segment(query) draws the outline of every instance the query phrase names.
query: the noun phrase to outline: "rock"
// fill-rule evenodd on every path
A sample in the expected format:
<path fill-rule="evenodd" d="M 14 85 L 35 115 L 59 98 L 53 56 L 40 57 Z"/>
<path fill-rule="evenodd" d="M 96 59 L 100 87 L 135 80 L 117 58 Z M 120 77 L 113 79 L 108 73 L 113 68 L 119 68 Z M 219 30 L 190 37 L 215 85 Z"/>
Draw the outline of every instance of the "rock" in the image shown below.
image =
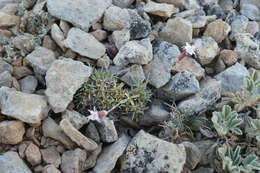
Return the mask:
<path fill-rule="evenodd" d="M 193 30 L 194 29 L 196 29 L 205 27 L 207 23 L 208 23 L 215 20 L 216 18 L 216 16 L 215 15 L 211 16 L 205 16 L 197 15 L 193 15 L 195 16 L 190 16 L 186 18 L 187 20 L 191 22 Z"/>
<path fill-rule="evenodd" d="M 242 15 L 237 15 L 232 21 L 231 25 L 231 29 L 232 31 L 229 37 L 232 41 L 236 39 L 235 38 L 236 36 L 242 34 L 240 33 L 245 33 L 246 31 L 247 26 L 249 21 L 248 18 Z"/>
<path fill-rule="evenodd" d="M 31 143 L 30 143 L 26 149 L 25 151 L 25 155 L 28 162 L 33 166 L 37 165 L 41 163 L 41 154 L 39 149 L 35 144 Z"/>
<path fill-rule="evenodd" d="M 234 5 L 232 0 L 220 0 L 219 3 L 220 7 L 225 11 L 231 11 L 232 10 Z"/>
<path fill-rule="evenodd" d="M 112 3 L 117 6 L 122 8 L 126 8 L 130 6 L 134 1 L 135 0 L 112 0 Z"/>
<path fill-rule="evenodd" d="M 16 79 L 20 79 L 28 75 L 32 75 L 33 73 L 29 68 L 24 66 L 19 66 L 21 67 L 14 67 L 13 75 Z"/>
<path fill-rule="evenodd" d="M 199 92 L 200 90 L 199 82 L 198 81 L 195 76 L 191 72 L 187 71 L 182 71 L 173 76 L 171 79 L 165 86 L 158 90 L 159 96 L 159 97 L 169 101 L 176 101 L 181 100 L 187 97 L 195 94 Z"/>
<path fill-rule="evenodd" d="M 20 35 L 19 35 L 13 38 L 12 42 L 15 48 L 16 48 L 20 50 L 29 50 L 30 52 L 34 50 L 33 49 L 36 47 L 31 44 L 34 40 L 33 41 L 34 37 L 32 34 L 24 33 L 26 34 Z"/>
<path fill-rule="evenodd" d="M 47 104 L 45 97 L 43 96 L 32 94 L 23 93 L 10 88 L 5 87 L 1 87 L 0 90 L 0 100 L 1 106 L 0 104 L 2 114 L 22 121 L 27 123 L 38 124 L 46 117 L 49 110 Z"/>
<path fill-rule="evenodd" d="M 228 35 L 231 30 L 231 28 L 227 23 L 220 19 L 217 20 L 208 24 L 206 29 L 204 33 L 204 36 L 209 37 L 211 37 L 218 43 L 222 42 Z"/>
<path fill-rule="evenodd" d="M 81 55 L 95 60 L 98 59 L 104 55 L 106 51 L 105 46 L 98 41 L 96 40 L 94 36 L 81 30 L 77 28 L 71 28 L 68 33 L 67 39 L 64 41 L 66 46 L 67 47 L 71 49 L 75 52 Z"/>
<path fill-rule="evenodd" d="M 114 121 L 109 119 L 110 118 L 104 117 L 101 122 L 100 124 L 96 124 L 97 129 L 99 132 L 101 141 L 104 142 L 109 143 L 114 142 L 118 140 L 118 136 L 117 131 L 114 124 Z"/>
<path fill-rule="evenodd" d="M 55 0 L 47 0 L 47 5 L 48 11 L 51 15 L 63 20 L 67 21 L 80 28 L 84 30 L 87 30 L 91 25 L 96 23 L 102 16 L 105 10 L 112 4 L 112 0 L 98 0 L 94 1 L 90 0 L 76 0 L 72 4 L 70 0 L 57 1 Z"/>
<path fill-rule="evenodd" d="M 130 63 L 138 64 L 142 65 L 147 64 L 152 60 L 153 56 L 152 50 L 152 46 L 149 39 L 142 39 L 144 40 L 136 41 L 131 41 L 127 42 L 124 46 L 122 46 L 113 61 L 115 65 L 120 66 L 125 66 L 129 64 Z"/>
<path fill-rule="evenodd" d="M 161 123 L 165 121 L 169 118 L 170 114 L 170 112 L 169 112 L 164 108 L 163 103 L 162 101 L 155 99 L 157 100 L 152 100 L 152 104 L 147 111 L 146 110 L 144 114 L 141 118 L 140 121 L 140 125 L 149 126 Z"/>
<path fill-rule="evenodd" d="M 96 30 L 90 33 L 99 41 L 102 41 L 106 39 L 107 37 L 107 32 L 103 30 L 99 29 L 97 30 Z"/>
<path fill-rule="evenodd" d="M 120 80 L 121 80 L 126 83 L 126 84 L 130 86 L 134 86 L 136 83 L 137 82 L 143 82 L 145 79 L 145 75 L 144 73 L 141 65 L 132 65 L 125 74 L 121 77 L 120 76 Z"/>
<path fill-rule="evenodd" d="M 3 60 L 1 58 L 0 60 L 0 73 L 2 73 L 6 71 L 7 71 L 12 74 L 13 73 L 13 69 L 12 65 L 11 65 Z"/>
<path fill-rule="evenodd" d="M 226 66 L 221 58 L 217 58 L 217 60 L 215 64 L 215 67 L 214 68 L 216 73 L 219 73 L 225 70 L 226 68 Z"/>
<path fill-rule="evenodd" d="M 90 122 L 87 127 L 85 131 L 85 136 L 86 136 L 90 138 L 95 141 L 95 142 L 100 143 L 100 137 L 97 129 L 94 123 Z"/>
<path fill-rule="evenodd" d="M 172 4 L 179 8 L 182 8 L 183 10 L 183 0 L 155 0 L 160 3 L 165 3 Z"/>
<path fill-rule="evenodd" d="M 112 34 L 112 40 L 116 46 L 117 48 L 118 49 L 119 49 L 126 43 L 130 40 L 130 34 L 129 30 L 120 30 L 118 31 L 119 30 L 115 31 Z"/>
<path fill-rule="evenodd" d="M 1 73 L 0 74 L 0 87 L 4 86 L 7 87 L 11 87 L 12 85 L 12 76 L 9 71 L 5 71 Z"/>
<path fill-rule="evenodd" d="M 31 94 L 34 93 L 37 87 L 38 83 L 37 79 L 33 76 L 31 75 L 29 75 L 25 77 L 20 80 L 19 81 L 20 87 L 21 85 L 21 90 L 22 92 Z"/>
<path fill-rule="evenodd" d="M 241 35 L 237 35 L 236 40 L 236 46 L 234 50 L 237 54 L 239 58 L 240 59 L 244 60 L 246 63 L 247 64 L 259 70 L 260 68 L 260 53 L 259 44 L 255 42 L 246 34 L 239 34 Z"/>
<path fill-rule="evenodd" d="M 43 170 L 42 173 L 62 173 L 53 165 L 46 165 Z"/>
<path fill-rule="evenodd" d="M 176 17 L 176 18 L 168 20 L 166 25 L 159 34 L 160 39 L 164 40 L 177 45 L 179 46 L 183 46 L 186 42 L 190 43 L 192 40 L 192 26 L 191 22 L 185 19 L 179 18 L 181 17 Z"/>
<path fill-rule="evenodd" d="M 207 78 L 201 82 L 201 84 L 200 88 L 201 88 L 200 92 L 180 102 L 177 106 L 179 110 L 183 113 L 186 113 L 190 115 L 197 115 L 204 112 L 209 109 L 209 107 L 216 103 L 216 102 L 221 96 L 221 82 L 210 78 Z"/>
<path fill-rule="evenodd" d="M 64 34 L 56 23 L 52 25 L 51 30 L 51 36 L 52 38 L 56 43 L 63 51 L 65 50 L 64 46 L 64 42 L 62 42 L 66 39 L 65 38 Z"/>
<path fill-rule="evenodd" d="M 5 153 L 1 155 L 0 156 L 0 170 L 4 170 L 5 173 L 32 173 L 31 171 L 24 162 L 19 156 L 17 152 L 10 151 Z"/>
<path fill-rule="evenodd" d="M 142 39 L 140 38 L 145 38 L 150 34 L 151 30 L 151 26 L 150 22 L 144 19 L 138 14 L 136 10 L 130 10 L 129 8 L 128 12 L 130 16 L 131 20 L 129 28 L 128 28 L 130 32 L 130 36 L 131 40 Z"/>
<path fill-rule="evenodd" d="M 96 164 L 97 159 L 99 156 L 102 150 L 102 144 L 99 144 L 98 148 L 92 152 L 91 153 L 89 157 L 87 158 L 85 166 L 87 168 L 85 168 L 86 170 L 90 168 L 93 168 Z"/>
<path fill-rule="evenodd" d="M 145 171 L 150 172 L 159 172 L 162 170 L 169 173 L 181 173 L 186 160 L 186 155 L 184 146 L 181 144 L 173 144 L 160 139 L 151 135 L 147 133 L 142 130 L 140 130 L 127 146 L 125 153 L 122 157 L 121 168 L 121 173 L 134 172 L 141 172 Z"/>
<path fill-rule="evenodd" d="M 203 77 L 205 76 L 205 71 L 197 61 L 192 58 L 185 56 L 182 60 L 175 64 L 174 65 L 172 68 L 172 71 L 175 72 L 188 71 L 195 75 L 198 80 L 199 80 Z"/>
<path fill-rule="evenodd" d="M 199 2 L 196 0 L 183 0 L 182 2 L 185 9 L 189 9 L 187 10 L 194 9 L 199 9 L 200 7 Z"/>
<path fill-rule="evenodd" d="M 231 50 L 229 50 L 225 49 L 221 51 L 219 57 L 220 58 L 224 61 L 225 65 L 230 66 L 236 63 L 238 59 L 238 57 L 237 53 Z"/>
<path fill-rule="evenodd" d="M 260 11 L 258 7 L 253 4 L 249 3 L 244 3 L 240 4 L 240 13 L 245 16 L 251 20 L 255 20 L 259 21 L 260 19 Z"/>
<path fill-rule="evenodd" d="M 159 88 L 166 84 L 170 79 L 171 75 L 171 70 L 172 66 L 174 63 L 175 59 L 179 56 L 180 52 L 178 47 L 177 46 L 164 41 L 156 40 L 153 45 L 153 60 L 148 64 L 143 67 L 144 72 L 149 84 L 150 84 L 156 88 Z"/>
<path fill-rule="evenodd" d="M 68 105 L 72 100 L 75 93 L 81 86 L 83 83 L 87 81 L 92 72 L 92 68 L 84 65 L 82 62 L 71 60 L 73 59 L 61 59 L 53 62 L 53 63 L 47 72 L 45 77 L 46 81 L 47 88 L 45 92 L 46 96 L 48 97 L 48 101 L 52 108 L 55 113 L 62 112 L 66 109 Z"/>
<path fill-rule="evenodd" d="M 258 27 L 260 27 L 256 21 L 249 21 L 246 29 L 246 32 L 251 34 L 251 35 L 255 36 L 257 32 L 258 32 L 260 28 Z"/>
<path fill-rule="evenodd" d="M 37 47 L 33 52 L 26 56 L 26 58 L 25 58 L 33 68 L 35 72 L 39 73 L 40 74 L 45 75 L 45 74 L 50 67 L 51 65 L 55 60 L 56 59 L 55 56 L 54 52 L 46 48 L 42 47 Z"/>
<path fill-rule="evenodd" d="M 95 150 L 98 146 L 95 141 L 86 137 L 82 134 L 78 130 L 74 128 L 72 124 L 67 119 L 63 119 L 60 123 L 60 126 L 61 128 L 69 138 L 77 144 L 82 147 L 87 151 L 91 151 Z"/>
<path fill-rule="evenodd" d="M 96 173 L 110 173 L 114 168 L 118 159 L 123 153 L 128 144 L 129 140 L 130 140 L 127 136 L 123 135 L 114 143 L 104 148 L 102 152 L 97 161 L 96 165 L 93 169 L 93 172 Z"/>
<path fill-rule="evenodd" d="M 128 10 L 126 9 L 122 9 L 116 6 L 111 6 L 105 11 L 104 16 L 103 22 L 103 26 L 106 30 L 111 31 L 126 29 L 130 27 L 131 23 L 131 17 Z"/>
<path fill-rule="evenodd" d="M 213 168 L 209 168 L 201 167 L 192 172 L 197 173 L 214 173 L 214 169 Z"/>
<path fill-rule="evenodd" d="M 42 155 L 42 158 L 45 163 L 50 164 L 56 167 L 57 169 L 61 163 L 61 158 L 59 153 L 56 149 L 55 147 L 50 147 L 46 149 L 41 149 L 40 151 Z"/>
<path fill-rule="evenodd" d="M 0 143 L 3 144 L 12 144 L 12 145 L 20 143 L 23 139 L 23 136 L 25 132 L 24 123 L 20 121 L 4 121 L 0 122 Z"/>
<path fill-rule="evenodd" d="M 144 19 L 138 14 L 136 10 L 130 9 L 122 9 L 116 6 L 111 6 L 111 7 L 107 9 L 104 15 L 103 24 L 104 28 L 109 31 L 122 30 L 127 29 L 125 30 L 129 30 L 131 39 L 133 40 L 147 37 L 151 31 L 151 25 L 148 21 Z"/>
<path fill-rule="evenodd" d="M 238 63 L 237 63 L 232 66 L 228 68 L 224 71 L 215 76 L 214 78 L 220 81 L 221 81 L 222 87 L 222 95 L 226 95 L 228 92 L 235 93 L 242 90 L 243 85 L 245 76 L 249 76 L 249 72 L 248 71 L 245 67 Z"/>
<path fill-rule="evenodd" d="M 207 4 L 205 10 L 208 16 L 209 15 L 216 15 L 218 19 L 219 18 L 220 18 L 224 20 L 226 16 L 224 11 L 219 5 L 217 2 L 211 2 L 213 3 L 209 3 L 208 6 Z"/>
<path fill-rule="evenodd" d="M 194 39 L 194 46 L 198 49 L 197 54 L 201 64 L 204 65 L 211 63 L 216 56 L 217 56 L 219 52 L 219 48 L 217 43 L 213 38 L 209 37 L 201 37 L 203 38 L 198 38 Z"/>
<path fill-rule="evenodd" d="M 85 163 L 87 155 L 86 151 L 85 151 L 81 149 L 77 148 L 78 149 L 72 150 L 67 151 L 62 154 L 62 158 L 61 169 L 63 173 L 79 173 L 83 172 L 85 165 Z"/>
<path fill-rule="evenodd" d="M 49 117 L 43 121 L 42 128 L 43 134 L 45 137 L 49 137 L 54 139 L 60 142 L 66 146 L 66 147 L 70 149 L 71 148 L 75 145 L 70 139 L 70 138 L 66 136 L 60 127 L 54 120 Z"/>
<path fill-rule="evenodd" d="M 74 128 L 79 129 L 89 121 L 87 117 L 73 110 L 69 111 L 71 110 L 67 110 L 62 113 L 62 118 L 65 119 L 69 120 L 74 127 Z"/>
<path fill-rule="evenodd" d="M 18 16 L 12 15 L 7 14 L 3 12 L 0 12 L 0 26 L 1 28 L 6 27 L 11 27 L 19 24 L 20 20 L 20 18 Z"/>
<path fill-rule="evenodd" d="M 201 154 L 199 148 L 194 144 L 190 142 L 182 142 L 183 146 L 184 145 L 186 153 L 186 161 L 185 165 L 190 169 L 194 169 L 200 161 L 201 158 Z"/>
<path fill-rule="evenodd" d="M 56 51 L 57 47 L 56 43 L 55 43 L 49 35 L 45 35 L 43 41 L 43 45 L 42 46 L 53 51 Z"/>
<path fill-rule="evenodd" d="M 100 57 L 97 61 L 97 64 L 96 65 L 101 68 L 106 69 L 108 69 L 110 65 L 112 62 L 110 58 L 108 58 L 110 57 L 105 54 L 101 59 Z"/>
<path fill-rule="evenodd" d="M 177 8 L 175 8 L 175 6 L 170 4 L 162 3 L 156 3 L 152 1 L 148 1 L 148 2 L 144 7 L 144 11 L 150 14 L 155 15 L 162 17 L 168 17 L 168 18 L 172 16 L 172 14 L 174 14 L 179 12 L 179 9 Z"/>
<path fill-rule="evenodd" d="M 212 154 L 213 156 L 214 148 L 217 146 L 215 142 L 210 140 L 201 140 L 203 141 L 198 141 L 193 143 L 199 148 L 201 155 L 200 165 L 206 165 L 213 161 Z"/>

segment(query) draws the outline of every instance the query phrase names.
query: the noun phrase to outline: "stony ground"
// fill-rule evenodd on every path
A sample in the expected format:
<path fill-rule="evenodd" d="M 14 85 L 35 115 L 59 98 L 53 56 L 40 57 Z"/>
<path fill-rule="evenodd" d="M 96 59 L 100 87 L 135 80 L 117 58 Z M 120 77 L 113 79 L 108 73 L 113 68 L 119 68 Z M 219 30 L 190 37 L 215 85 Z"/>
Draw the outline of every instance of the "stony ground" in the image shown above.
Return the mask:
<path fill-rule="evenodd" d="M 0 145 L 0 173 L 80 173 L 84 172 L 95 173 L 204 173 L 224 172 L 220 158 L 216 150 L 229 137 L 223 138 L 219 137 L 211 122 L 212 111 L 220 111 L 223 105 L 232 103 L 226 98 L 232 93 L 240 92 L 244 84 L 244 78 L 256 70 L 260 70 L 260 0 L 254 0 L 110 0 L 0 0 Z M 100 121 L 90 120 L 89 115 L 78 111 L 73 104 L 73 97 L 82 84 L 88 81 L 94 70 L 102 68 L 117 75 L 120 81 L 131 87 L 135 81 L 145 81 L 152 94 L 151 100 L 147 105 L 147 110 L 136 120 L 132 120 L 131 115 L 115 118 L 111 112 Z M 189 125 L 181 135 L 181 129 L 177 129 L 177 135 L 172 133 L 169 124 L 184 121 L 183 114 L 188 117 L 201 117 L 205 119 L 204 124 L 194 129 Z M 238 111 L 240 117 L 260 119 L 256 101 L 256 109 L 249 108 Z M 183 53 L 186 42 L 196 47 L 196 55 L 188 55 L 179 61 L 178 57 Z M 245 156 L 250 147 L 250 153 L 260 154 L 254 141 L 242 148 Z M 174 117 L 181 117 L 177 122 Z M 235 136 L 229 142 L 234 140 Z"/>

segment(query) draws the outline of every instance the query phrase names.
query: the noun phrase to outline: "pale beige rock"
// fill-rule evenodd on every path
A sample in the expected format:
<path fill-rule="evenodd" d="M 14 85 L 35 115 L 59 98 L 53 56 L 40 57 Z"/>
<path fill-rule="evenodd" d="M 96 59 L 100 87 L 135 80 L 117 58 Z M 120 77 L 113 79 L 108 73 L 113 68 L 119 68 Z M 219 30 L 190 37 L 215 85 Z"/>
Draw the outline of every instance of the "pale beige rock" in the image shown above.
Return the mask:
<path fill-rule="evenodd" d="M 232 50 L 229 50 L 225 49 L 221 51 L 219 56 L 224 62 L 227 66 L 230 66 L 236 63 L 238 59 L 238 57 L 237 53 Z"/>
<path fill-rule="evenodd" d="M 49 137 L 54 139 L 60 142 L 66 146 L 68 148 L 74 148 L 72 147 L 76 145 L 64 134 L 64 133 L 60 127 L 54 120 L 49 117 L 43 121 L 42 127 L 43 133 L 45 137 Z"/>
<path fill-rule="evenodd" d="M 67 151 L 62 154 L 62 160 L 61 169 L 63 173 L 82 173 L 85 168 L 85 164 L 87 155 L 86 151 L 78 148 L 74 150 L 71 150 Z"/>
<path fill-rule="evenodd" d="M 3 12 L 0 12 L 0 27 L 9 27 L 14 26 L 18 24 L 19 24 L 20 20 L 20 18 L 18 16 L 12 15 L 7 14 Z"/>
<path fill-rule="evenodd" d="M 55 147 L 50 147 L 46 149 L 41 149 L 40 151 L 42 155 L 42 158 L 45 163 L 54 165 L 57 169 L 61 163 L 61 158 L 59 153 L 56 149 Z"/>
<path fill-rule="evenodd" d="M 47 95 L 48 101 L 49 103 L 55 113 L 57 113 L 65 111 L 70 102 L 73 100 L 73 96 L 83 83 L 87 81 L 92 72 L 92 68 L 83 64 L 82 62 L 72 60 L 68 58 L 64 58 L 54 61 L 51 66 L 47 72 L 45 77 L 46 81 L 47 88 L 45 92 L 46 97 Z"/>
<path fill-rule="evenodd" d="M 23 139 L 23 136 L 25 132 L 24 123 L 20 121 L 2 121 L 0 124 L 0 143 L 5 144 L 12 144 L 12 145 L 20 143 Z"/>
<path fill-rule="evenodd" d="M 181 17 L 176 17 L 176 18 L 168 20 L 166 25 L 159 34 L 160 39 L 167 41 L 171 43 L 176 44 L 179 46 L 183 46 L 186 42 L 190 43 L 192 40 L 192 26 L 191 22 L 185 19 L 179 18 Z"/>
<path fill-rule="evenodd" d="M 100 30 L 96 30 L 90 33 L 99 41 L 102 41 L 106 39 L 107 37 L 107 32 L 103 30 L 99 29 Z"/>
<path fill-rule="evenodd" d="M 195 75 L 197 79 L 201 79 L 204 75 L 205 77 L 205 71 L 197 61 L 192 58 L 185 56 L 182 60 L 175 64 L 174 65 L 172 68 L 173 73 L 174 72 L 178 72 L 185 71 L 185 70 L 189 71 Z"/>
<path fill-rule="evenodd" d="M 42 173 L 62 173 L 53 165 L 46 165 L 43 169 Z"/>
<path fill-rule="evenodd" d="M 69 120 L 65 119 L 64 119 L 60 122 L 60 126 L 67 136 L 69 136 L 73 142 L 74 141 L 77 144 L 82 147 L 87 151 L 92 151 L 96 149 L 97 149 L 98 146 L 96 142 L 93 141 L 93 140 L 86 137 L 83 134 L 73 127 Z"/>
<path fill-rule="evenodd" d="M 27 123 L 38 124 L 46 117 L 49 110 L 45 97 L 43 96 L 32 94 L 23 93 L 10 88 L 5 87 L 1 87 L 0 90 L 1 113 L 8 116 L 15 118 Z"/>
<path fill-rule="evenodd" d="M 52 38 L 63 51 L 65 50 L 64 42 L 63 42 L 65 39 L 64 34 L 61 30 L 57 24 L 53 24 L 51 28 L 51 36 Z"/>
<path fill-rule="evenodd" d="M 105 46 L 98 41 L 94 36 L 77 28 L 71 28 L 68 33 L 67 39 L 64 42 L 64 43 L 66 47 L 71 49 L 75 52 L 81 55 L 95 60 L 98 59 L 104 55 L 106 51 Z"/>
<path fill-rule="evenodd" d="M 177 8 L 175 8 L 175 6 L 170 4 L 162 3 L 156 3 L 152 1 L 149 1 L 144 7 L 144 11 L 148 12 L 147 13 L 163 17 L 171 17 L 173 13 L 174 14 L 179 12 L 179 9 Z"/>
<path fill-rule="evenodd" d="M 68 32 L 69 32 L 70 28 L 69 24 L 67 24 L 69 23 L 63 20 L 61 20 L 59 26 L 62 31 L 66 37 Z"/>
<path fill-rule="evenodd" d="M 35 72 L 39 73 L 43 75 L 45 75 L 45 74 L 50 67 L 51 65 L 55 60 L 56 59 L 55 56 L 54 52 L 46 48 L 42 47 L 37 47 L 33 52 L 26 56 L 26 58 L 25 58 L 33 68 Z"/>
<path fill-rule="evenodd" d="M 223 41 L 228 35 L 231 30 L 231 28 L 228 23 L 225 22 L 220 19 L 217 20 L 208 24 L 206 29 L 204 33 L 204 36 L 212 37 L 217 43 L 219 43 Z"/>
<path fill-rule="evenodd" d="M 118 49 L 119 49 L 126 43 L 130 40 L 130 34 L 129 30 L 116 30 L 118 31 L 114 31 L 112 34 L 112 40 L 115 44 L 117 48 Z"/>
<path fill-rule="evenodd" d="M 37 165 L 41 163 L 41 154 L 39 149 L 35 144 L 31 143 L 26 149 L 25 154 L 27 161 L 33 166 Z"/>

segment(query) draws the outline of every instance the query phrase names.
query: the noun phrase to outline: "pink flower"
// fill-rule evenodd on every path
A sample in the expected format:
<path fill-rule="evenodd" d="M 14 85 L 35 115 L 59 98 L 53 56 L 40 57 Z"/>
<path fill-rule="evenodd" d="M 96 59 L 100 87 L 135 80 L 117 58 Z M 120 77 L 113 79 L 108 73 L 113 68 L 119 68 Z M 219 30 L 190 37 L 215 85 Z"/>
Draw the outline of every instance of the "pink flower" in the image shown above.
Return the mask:
<path fill-rule="evenodd" d="M 185 43 L 187 44 L 183 47 L 184 49 L 184 51 L 178 56 L 177 61 L 181 61 L 185 56 L 189 55 L 193 56 L 191 55 L 195 55 L 195 51 L 196 49 L 194 45 L 190 45 L 189 43 Z"/>
<path fill-rule="evenodd" d="M 87 118 L 90 120 L 95 121 L 101 122 L 101 119 L 108 114 L 108 112 L 104 110 L 100 111 L 96 111 L 96 110 L 95 106 L 93 110 L 89 110 L 90 114 Z"/>

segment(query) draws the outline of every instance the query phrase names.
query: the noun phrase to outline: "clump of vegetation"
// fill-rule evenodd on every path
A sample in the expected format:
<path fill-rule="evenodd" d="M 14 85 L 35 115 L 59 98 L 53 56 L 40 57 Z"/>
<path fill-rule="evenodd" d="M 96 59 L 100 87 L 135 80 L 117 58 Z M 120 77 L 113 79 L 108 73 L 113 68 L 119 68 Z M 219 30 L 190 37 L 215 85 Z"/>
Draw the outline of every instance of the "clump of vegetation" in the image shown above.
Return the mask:
<path fill-rule="evenodd" d="M 93 109 L 94 106 L 99 110 L 108 110 L 112 108 L 119 103 L 125 100 L 123 103 L 118 106 L 114 111 L 114 113 L 119 115 L 124 114 L 131 114 L 134 120 L 135 119 L 139 118 L 144 112 L 146 108 L 146 104 L 150 101 L 151 92 L 146 88 L 146 83 L 142 82 L 136 82 L 135 85 L 130 88 L 126 87 L 124 83 L 119 83 L 116 75 L 106 71 L 102 70 L 94 70 L 88 82 L 84 83 L 80 89 L 77 92 L 74 97 L 74 103 L 76 107 L 80 112 L 85 112 L 89 109 Z"/>
<path fill-rule="evenodd" d="M 256 81 L 258 80 L 258 72 L 256 71 L 254 71 L 251 76 L 247 76 L 245 77 L 245 81 L 243 89 L 241 93 L 232 94 L 233 99 L 232 99 L 235 104 L 235 109 L 238 111 L 240 111 L 246 108 L 255 108 L 255 107 L 260 100 L 260 81 Z"/>
<path fill-rule="evenodd" d="M 172 110 L 171 115 L 171 119 L 163 124 L 162 126 L 166 128 L 168 132 L 172 139 L 173 140 L 176 142 L 176 139 L 178 142 L 178 138 L 186 136 L 193 138 L 193 130 L 199 130 L 203 123 L 206 119 L 202 117 L 194 115 L 188 115 L 185 113 L 181 113 L 176 106 L 171 106 Z"/>
<path fill-rule="evenodd" d="M 242 119 L 239 119 L 238 116 L 237 112 L 231 110 L 231 107 L 227 105 L 225 105 L 222 109 L 222 111 L 220 112 L 213 112 L 212 121 L 215 128 L 219 136 L 223 137 L 230 133 L 231 132 L 238 135 L 242 135 L 242 131 L 237 127 L 242 123 Z"/>
<path fill-rule="evenodd" d="M 260 163 L 256 155 L 252 154 L 249 155 L 245 157 L 247 158 L 242 158 L 240 151 L 241 150 L 240 146 L 237 146 L 235 150 L 233 151 L 231 147 L 226 145 L 225 145 L 222 147 L 218 148 L 218 153 L 222 160 L 222 169 L 231 173 L 238 173 L 242 172 L 249 173 L 254 173 L 254 170 L 260 170 Z"/>
<path fill-rule="evenodd" d="M 249 137 L 254 138 L 256 139 L 258 148 L 260 148 L 260 120 L 258 119 L 252 119 L 250 122 L 251 127 L 247 129 L 247 133 Z"/>

